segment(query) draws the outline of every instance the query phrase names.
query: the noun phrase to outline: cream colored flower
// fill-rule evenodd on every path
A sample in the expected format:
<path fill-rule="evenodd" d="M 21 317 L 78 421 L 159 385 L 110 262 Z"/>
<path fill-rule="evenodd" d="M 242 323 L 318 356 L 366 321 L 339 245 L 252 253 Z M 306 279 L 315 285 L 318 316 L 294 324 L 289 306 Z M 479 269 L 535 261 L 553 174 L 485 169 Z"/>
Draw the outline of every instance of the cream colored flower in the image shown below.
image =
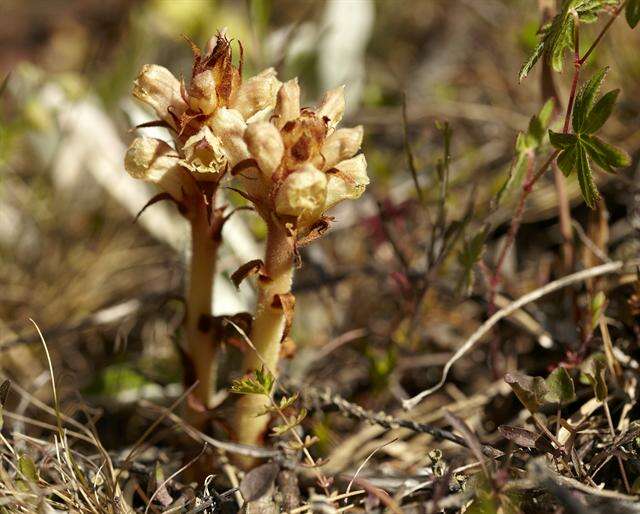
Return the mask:
<path fill-rule="evenodd" d="M 125 155 L 125 167 L 127 171 L 133 178 L 140 179 L 156 184 L 160 189 L 169 194 L 177 201 L 182 201 L 185 195 L 197 194 L 197 185 L 189 173 L 181 164 L 179 155 L 166 143 L 156 139 L 144 137 L 137 137 L 131 144 Z"/>
<path fill-rule="evenodd" d="M 175 179 L 190 171 L 195 181 L 207 182 L 219 180 L 223 173 L 251 156 L 244 138 L 248 120 L 254 122 L 268 117 L 274 109 L 281 84 L 272 67 L 243 82 L 240 75 L 240 67 L 233 64 L 231 43 L 224 33 L 220 33 L 207 43 L 204 53 L 191 42 L 194 59 L 191 77 L 189 84 L 182 83 L 166 68 L 156 65 L 144 65 L 134 84 L 133 95 L 153 109 L 158 117 L 171 129 L 175 143 L 175 150 L 161 141 L 138 137 L 132 144 L 125 163 L 127 170 L 132 176 L 154 182 L 176 199 L 182 199 L 182 191 Z M 174 169 L 182 166 L 182 170 L 178 176 Z M 149 156 L 155 152 L 159 152 L 155 159 Z"/>
<path fill-rule="evenodd" d="M 315 221 L 321 212 L 325 204 L 327 188 L 327 176 L 311 164 L 306 164 L 283 180 L 278 189 L 275 201 L 276 214 L 296 217 L 304 223 L 308 221 Z"/>
<path fill-rule="evenodd" d="M 250 123 L 244 135 L 244 139 L 247 145 L 249 153 L 256 161 L 261 171 L 266 177 L 270 178 L 281 163 L 285 150 L 282 138 L 276 126 L 268 122 Z"/>
<path fill-rule="evenodd" d="M 363 193 L 370 181 L 366 171 L 367 164 L 364 154 L 360 154 L 352 158 L 345 160 L 337 164 L 335 168 L 337 172 L 328 175 L 327 191 L 325 205 L 325 209 L 328 209 L 340 202 L 347 199 L 358 199 Z"/>
<path fill-rule="evenodd" d="M 182 143 L 199 131 L 202 126 L 209 125 L 219 109 L 231 109 L 239 113 L 242 119 L 252 121 L 268 114 L 276 105 L 276 96 L 281 84 L 276 77 L 274 68 L 268 68 L 243 83 L 240 74 L 240 68 L 235 66 L 232 61 L 232 45 L 224 33 L 220 33 L 208 42 L 204 54 L 191 42 L 194 59 L 191 81 L 188 85 L 183 84 L 166 68 L 156 65 L 145 65 L 135 83 L 133 95 L 154 109 L 158 116 L 176 131 L 176 139 Z M 222 134 L 215 134 L 223 139 Z"/>
<path fill-rule="evenodd" d="M 182 161 L 189 170 L 199 173 L 198 178 L 203 180 L 214 179 L 217 172 L 224 166 L 227 161 L 227 157 L 221 139 L 213 133 L 208 126 L 203 126 L 200 131 L 189 138 L 183 145 L 184 158 Z"/>
<path fill-rule="evenodd" d="M 146 64 L 142 69 L 134 83 L 133 96 L 153 108 L 160 119 L 168 124 L 174 130 L 178 128 L 178 121 L 189 107 L 181 95 L 180 83 L 169 70 L 161 66 L 152 64 Z"/>
<path fill-rule="evenodd" d="M 271 121 L 250 122 L 244 134 L 244 141 L 250 156 L 259 170 L 258 174 L 248 172 L 243 175 L 246 190 L 254 199 L 258 211 L 264 216 L 270 211 L 279 215 L 296 218 L 298 228 L 305 228 L 318 221 L 327 210 L 343 200 L 358 198 L 363 192 L 369 182 L 364 154 L 355 155 L 360 149 L 363 136 L 363 127 L 335 129 L 344 114 L 344 88 L 340 87 L 326 93 L 316 109 L 300 109 L 300 90 L 296 79 L 281 84 Z"/>

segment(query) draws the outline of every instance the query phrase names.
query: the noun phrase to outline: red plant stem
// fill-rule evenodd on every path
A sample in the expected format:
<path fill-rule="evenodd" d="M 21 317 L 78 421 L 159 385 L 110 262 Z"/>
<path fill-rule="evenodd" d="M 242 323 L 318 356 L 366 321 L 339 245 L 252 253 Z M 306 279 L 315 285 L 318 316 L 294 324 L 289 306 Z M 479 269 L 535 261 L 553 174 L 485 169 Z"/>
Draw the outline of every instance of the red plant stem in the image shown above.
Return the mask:
<path fill-rule="evenodd" d="M 531 177 L 531 169 L 528 167 L 528 176 L 524 183 L 515 213 L 510 225 L 507 238 L 500 252 L 493 275 L 489 277 L 489 302 L 488 311 L 490 316 L 496 312 L 495 301 L 498 286 L 501 280 L 501 271 L 509 251 L 515 240 L 520 227 L 527 198 L 533 189 L 533 185 L 544 175 L 549 167 L 553 163 L 561 150 L 555 150 Z M 623 1 L 617 8 L 610 19 L 581 59 L 579 47 L 579 21 L 576 15 L 574 37 L 574 71 L 569 98 L 566 110 L 563 127 L 563 134 L 568 132 L 582 66 L 602 39 L 624 7 L 627 1 Z M 555 173 L 555 181 L 559 207 L 560 226 L 564 241 L 563 248 L 565 267 L 569 267 L 573 259 L 571 243 L 571 227 L 570 208 L 563 179 L 556 166 Z M 491 346 L 492 361 L 494 365 L 494 373 L 497 372 L 497 340 Z M 530 158 L 529 167 L 533 162 L 533 158 Z"/>
<path fill-rule="evenodd" d="M 495 271 L 490 280 L 490 287 L 489 314 L 490 316 L 494 314 L 496 309 L 495 304 L 495 297 L 497 293 L 497 289 L 500 279 L 500 273 L 509 251 L 513 244 L 520 226 L 524 211 L 526 198 L 528 194 L 524 194 L 525 189 L 523 186 L 523 192 L 519 199 L 515 214 L 510 225 L 506 240 L 500 251 L 497 262 Z M 525 186 L 530 183 L 533 171 L 532 167 L 534 161 L 532 155 L 529 154 L 527 164 L 527 175 L 525 181 Z"/>
<path fill-rule="evenodd" d="M 625 0 L 619 5 L 613 13 L 611 18 L 603 28 L 587 51 L 585 53 L 581 59 L 579 59 L 580 64 L 584 64 L 593 51 L 622 11 L 626 5 L 627 1 Z"/>

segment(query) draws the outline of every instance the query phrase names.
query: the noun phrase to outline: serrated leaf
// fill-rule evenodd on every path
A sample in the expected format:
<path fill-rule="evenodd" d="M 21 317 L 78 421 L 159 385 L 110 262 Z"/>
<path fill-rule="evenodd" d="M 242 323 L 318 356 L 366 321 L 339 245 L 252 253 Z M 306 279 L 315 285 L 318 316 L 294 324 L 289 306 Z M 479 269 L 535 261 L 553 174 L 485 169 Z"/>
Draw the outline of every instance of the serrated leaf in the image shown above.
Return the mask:
<path fill-rule="evenodd" d="M 625 17 L 629 26 L 634 29 L 640 20 L 640 0 L 628 0 L 627 4 L 625 8 Z"/>
<path fill-rule="evenodd" d="M 308 413 L 307 408 L 302 408 L 296 415 L 289 418 L 285 424 L 273 427 L 272 432 L 272 436 L 281 436 L 288 432 L 300 424 L 306 417 Z"/>
<path fill-rule="evenodd" d="M 575 99 L 572 116 L 572 123 L 573 131 L 577 133 L 581 132 L 588 114 L 591 110 L 603 81 L 608 71 L 608 67 L 605 67 L 585 82 L 577 94 Z"/>
<path fill-rule="evenodd" d="M 583 198 L 588 206 L 593 209 L 596 205 L 599 198 L 599 193 L 594 181 L 591 167 L 588 159 L 587 152 L 583 144 L 576 145 L 577 155 L 576 167 L 579 184 Z"/>
<path fill-rule="evenodd" d="M 575 388 L 573 380 L 567 371 L 565 367 L 559 367 L 550 373 L 546 380 L 546 384 L 549 391 L 546 397 L 548 401 L 559 403 L 573 401 L 576 397 L 575 392 Z"/>
<path fill-rule="evenodd" d="M 267 370 L 266 372 L 262 367 L 254 372 L 254 376 L 245 377 L 234 380 L 230 388 L 231 392 L 238 394 L 253 394 L 270 396 L 275 382 L 275 377 Z"/>
<path fill-rule="evenodd" d="M 577 144 L 572 147 L 568 148 L 564 150 L 558 155 L 557 162 L 558 166 L 564 175 L 568 176 L 572 173 L 576 166 L 577 156 Z"/>
<path fill-rule="evenodd" d="M 543 42 L 540 42 L 536 47 L 531 55 L 528 60 L 524 63 L 519 72 L 518 80 L 521 82 L 528 75 L 539 59 L 542 56 L 545 46 Z"/>
<path fill-rule="evenodd" d="M 299 393 L 295 393 L 293 396 L 289 397 L 282 397 L 279 403 L 279 407 L 281 410 L 285 410 L 291 406 L 296 402 L 299 397 Z"/>
<path fill-rule="evenodd" d="M 594 161 L 602 169 L 611 173 L 616 173 L 614 168 L 623 167 L 628 167 L 631 163 L 631 158 L 625 151 L 606 142 L 596 136 L 588 136 L 582 135 L 580 139 L 588 154 Z"/>
<path fill-rule="evenodd" d="M 564 133 L 556 132 L 549 130 L 549 137 L 551 145 L 557 149 L 566 149 L 575 145 L 578 138 L 573 134 Z"/>
<path fill-rule="evenodd" d="M 577 13 L 580 25 L 596 22 L 599 15 L 607 6 L 616 5 L 618 0 L 565 0 L 560 11 L 551 22 L 543 26 L 539 31 L 541 40 L 533 53 L 521 68 L 519 75 L 520 81 L 528 75 L 531 70 L 542 56 L 550 63 L 555 71 L 562 71 L 565 52 L 574 48 L 574 30 L 575 26 L 574 13 Z"/>
<path fill-rule="evenodd" d="M 610 116 L 612 112 L 620 90 L 616 89 L 608 92 L 599 99 L 590 111 L 586 119 L 582 128 L 582 132 L 589 134 L 592 134 L 601 128 Z"/>
<path fill-rule="evenodd" d="M 573 37 L 575 21 L 570 14 L 565 20 L 564 24 L 560 28 L 549 53 L 552 67 L 555 71 L 560 72 L 562 71 L 565 51 L 572 49 L 574 36 Z"/>
<path fill-rule="evenodd" d="M 505 375 L 505 381 L 512 389 L 522 404 L 532 413 L 536 413 L 545 402 L 545 397 L 549 391 L 543 377 L 534 377 L 519 373 L 509 373 Z"/>

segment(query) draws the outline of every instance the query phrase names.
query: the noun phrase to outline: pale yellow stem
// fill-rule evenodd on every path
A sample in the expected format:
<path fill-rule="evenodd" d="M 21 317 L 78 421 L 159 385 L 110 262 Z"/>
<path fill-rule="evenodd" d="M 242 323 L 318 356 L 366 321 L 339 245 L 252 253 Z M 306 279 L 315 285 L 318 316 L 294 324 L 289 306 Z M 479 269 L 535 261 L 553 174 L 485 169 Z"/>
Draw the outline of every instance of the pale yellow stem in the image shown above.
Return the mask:
<path fill-rule="evenodd" d="M 219 242 L 212 232 L 205 204 L 202 202 L 194 208 L 195 212 L 190 217 L 192 233 L 192 249 L 187 294 L 187 313 L 185 322 L 186 336 L 186 351 L 191 361 L 193 378 L 199 382 L 193 393 L 195 398 L 205 407 L 209 407 L 210 401 L 215 389 L 215 376 L 217 369 L 215 360 L 217 349 L 212 341 L 209 323 L 212 312 L 212 305 L 213 283 L 218 246 Z"/>
<path fill-rule="evenodd" d="M 285 314 L 282 308 L 273 307 L 274 295 L 290 293 L 291 289 L 293 270 L 293 246 L 282 225 L 276 222 L 268 223 L 267 243 L 265 254 L 265 269 L 268 279 L 259 281 L 259 295 L 250 338 L 257 351 L 248 349 L 243 362 L 244 373 L 249 373 L 263 366 L 277 377 L 280 346 L 285 326 Z M 257 395 L 247 395 L 241 397 L 237 403 L 234 424 L 236 441 L 246 444 L 258 444 L 264 435 L 270 418 L 269 414 L 257 416 L 269 403 L 269 398 Z"/>

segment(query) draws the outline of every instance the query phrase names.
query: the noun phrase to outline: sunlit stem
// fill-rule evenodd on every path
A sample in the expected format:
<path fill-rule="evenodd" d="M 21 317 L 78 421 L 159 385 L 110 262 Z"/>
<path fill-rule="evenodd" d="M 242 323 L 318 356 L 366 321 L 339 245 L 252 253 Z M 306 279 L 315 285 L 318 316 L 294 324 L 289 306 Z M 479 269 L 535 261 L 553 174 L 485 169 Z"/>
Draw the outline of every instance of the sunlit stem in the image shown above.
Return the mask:
<path fill-rule="evenodd" d="M 203 197 L 191 203 L 188 217 L 191 224 L 192 248 L 187 289 L 187 312 L 185 321 L 186 339 L 186 351 L 191 362 L 193 379 L 199 381 L 192 395 L 202 407 L 208 408 L 216 386 L 215 379 L 217 370 L 216 359 L 217 348 L 212 340 L 208 322 L 211 318 L 213 285 L 219 238 L 218 234 L 212 228 L 211 220 Z"/>
<path fill-rule="evenodd" d="M 273 306 L 274 295 L 290 293 L 293 271 L 293 248 L 291 239 L 281 224 L 273 220 L 267 224 L 268 229 L 265 256 L 265 270 L 268 278 L 260 280 L 257 306 L 250 337 L 255 349 L 247 349 L 243 364 L 244 373 L 249 373 L 263 366 L 277 377 L 277 368 L 281 342 L 286 321 L 283 309 Z M 247 444 L 258 444 L 263 437 L 270 418 L 268 414 L 256 416 L 269 405 L 269 398 L 257 395 L 247 395 L 239 398 L 234 422 L 237 441 Z"/>

